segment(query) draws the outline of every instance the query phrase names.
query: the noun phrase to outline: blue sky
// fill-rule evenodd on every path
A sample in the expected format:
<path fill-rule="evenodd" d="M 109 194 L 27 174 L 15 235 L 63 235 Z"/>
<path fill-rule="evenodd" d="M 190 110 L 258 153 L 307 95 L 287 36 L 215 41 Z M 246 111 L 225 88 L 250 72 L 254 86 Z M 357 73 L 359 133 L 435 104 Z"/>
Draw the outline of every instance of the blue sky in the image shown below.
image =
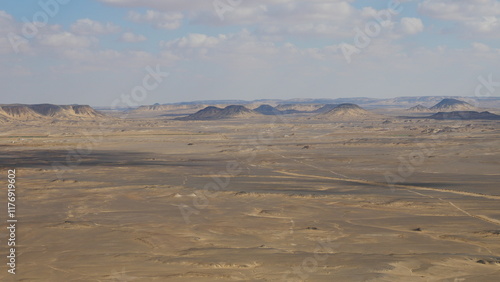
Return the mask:
<path fill-rule="evenodd" d="M 3 1 L 0 5 L 0 80 L 3 86 L 0 103 L 24 103 L 89 104 L 96 106 L 109 106 L 120 97 L 129 96 L 142 87 L 149 68 L 158 69 L 169 75 L 132 100 L 132 105 L 215 99 L 259 99 L 373 97 L 448 95 L 473 96 L 478 77 L 492 75 L 499 81 L 498 64 L 500 56 L 500 0 L 422 0 L 418 1 L 328 0 L 301 1 L 291 0 L 243 0 L 239 1 L 218 0 L 166 1 L 144 0 L 94 0 L 88 1 L 48 0 L 28 1 Z M 27 33 L 34 24 L 38 26 L 33 33 Z M 46 11 L 40 3 L 45 3 L 50 9 Z"/>

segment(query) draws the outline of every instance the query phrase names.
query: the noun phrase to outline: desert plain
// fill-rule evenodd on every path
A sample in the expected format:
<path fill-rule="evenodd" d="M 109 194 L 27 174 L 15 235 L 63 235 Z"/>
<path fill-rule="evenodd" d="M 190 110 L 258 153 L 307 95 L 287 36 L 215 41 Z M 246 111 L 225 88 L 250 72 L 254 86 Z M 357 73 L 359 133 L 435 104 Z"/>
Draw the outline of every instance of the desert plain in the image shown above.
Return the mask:
<path fill-rule="evenodd" d="M 7 170 L 16 168 L 17 186 L 17 256 L 15 276 L 9 274 L 5 266 L 7 249 L 5 226 L 0 239 L 3 264 L 0 281 L 451 281 L 500 281 L 500 124 L 498 120 L 437 120 L 399 117 L 404 114 L 381 110 L 371 118 L 328 120 L 305 114 L 274 116 L 256 116 L 234 119 L 196 121 L 176 120 L 171 117 L 107 115 L 99 118 L 73 120 L 13 121 L 1 123 L 0 144 L 1 181 L 5 195 Z M 6 195 L 2 197 L 0 209 L 6 211 Z M 1 218 L 4 226 L 7 214 L 2 211 Z"/>

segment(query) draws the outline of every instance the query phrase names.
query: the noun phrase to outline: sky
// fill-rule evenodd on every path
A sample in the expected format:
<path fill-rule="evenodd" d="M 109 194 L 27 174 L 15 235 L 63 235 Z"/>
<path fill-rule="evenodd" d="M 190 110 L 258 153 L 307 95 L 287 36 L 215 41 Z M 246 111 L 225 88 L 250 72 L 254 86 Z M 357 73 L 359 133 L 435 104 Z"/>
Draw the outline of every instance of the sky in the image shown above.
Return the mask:
<path fill-rule="evenodd" d="M 189 0 L 87 0 L 25 0 L 21 1 L 1 1 L 0 6 L 0 82 L 2 86 L 0 104 L 19 103 L 89 104 L 93 106 L 116 107 L 203 100 L 239 99 L 243 100 L 268 99 L 365 97 L 386 98 L 405 96 L 473 96 L 481 77 L 500 83 L 500 1 L 490 0 L 346 0 Z"/>

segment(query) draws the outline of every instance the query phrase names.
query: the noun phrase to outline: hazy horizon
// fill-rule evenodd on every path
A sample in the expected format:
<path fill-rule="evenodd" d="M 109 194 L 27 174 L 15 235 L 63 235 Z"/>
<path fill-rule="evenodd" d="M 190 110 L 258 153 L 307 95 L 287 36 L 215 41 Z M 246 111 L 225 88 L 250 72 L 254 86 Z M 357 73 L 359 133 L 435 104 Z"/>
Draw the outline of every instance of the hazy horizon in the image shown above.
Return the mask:
<path fill-rule="evenodd" d="M 240 99 L 218 99 L 196 100 L 189 100 L 173 102 L 160 103 L 156 102 L 134 106 L 129 108 L 134 108 L 144 106 L 178 104 L 193 104 L 197 103 L 201 104 L 205 103 L 209 104 L 211 103 L 216 104 L 219 102 L 223 104 L 230 102 L 241 103 L 239 102 L 248 103 L 256 103 L 268 101 L 278 101 L 293 103 L 302 103 L 306 104 L 311 103 L 326 103 L 330 100 L 343 99 L 374 99 L 379 100 L 407 98 L 424 98 L 426 97 L 453 98 L 478 99 L 487 99 L 496 98 L 500 99 L 500 97 L 485 97 L 441 95 L 432 95 L 427 96 L 401 96 L 389 98 L 373 97 L 349 97 L 327 98 L 303 98 L 298 97 L 278 99 L 265 99 L 267 98 L 250 100 Z M 17 104 L 22 105 L 49 104 L 64 106 L 65 105 L 88 105 L 94 108 L 102 108 L 123 109 L 128 107 L 113 107 L 109 104 L 107 105 L 69 103 L 65 104 L 45 102 L 33 103 L 15 103 L 0 103 L 0 105 L 13 105 Z"/>

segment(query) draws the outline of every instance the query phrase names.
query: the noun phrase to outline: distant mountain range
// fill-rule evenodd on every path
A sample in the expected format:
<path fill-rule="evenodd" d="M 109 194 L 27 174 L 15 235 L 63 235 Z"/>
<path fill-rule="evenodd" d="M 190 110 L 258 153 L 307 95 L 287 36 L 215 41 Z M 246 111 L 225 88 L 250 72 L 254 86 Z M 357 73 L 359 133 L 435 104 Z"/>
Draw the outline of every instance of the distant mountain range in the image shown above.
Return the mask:
<path fill-rule="evenodd" d="M 64 105 L 42 104 L 29 105 L 21 104 L 5 104 L 0 106 L 0 119 L 5 120 L 33 120 L 53 118 L 63 119 L 80 118 L 92 118 L 101 117 L 104 115 L 87 105 Z"/>
<path fill-rule="evenodd" d="M 366 110 L 355 104 L 348 103 L 344 103 L 339 105 L 334 106 L 331 104 L 327 104 L 325 109 L 315 116 L 318 119 L 354 119 L 366 117 L 374 117 L 374 114 Z"/>
<path fill-rule="evenodd" d="M 263 99 L 250 101 L 240 100 L 209 100 L 186 102 L 162 104 L 164 105 L 155 104 L 156 106 L 171 105 L 203 105 L 207 106 L 212 105 L 257 105 L 267 104 L 275 107 L 280 110 L 314 111 L 327 104 L 331 104 L 336 105 L 346 103 L 356 104 L 366 108 L 408 108 L 413 107 L 419 104 L 424 107 L 431 107 L 445 99 L 454 99 L 463 101 L 475 107 L 492 108 L 500 108 L 500 97 L 472 97 L 450 96 L 420 96 L 416 97 L 401 97 L 382 99 L 362 97 L 329 99 L 290 99 L 286 100 L 276 99 Z M 297 108 L 299 104 L 302 108 Z M 145 106 L 151 108 L 154 106 Z"/>
<path fill-rule="evenodd" d="M 217 107 L 211 106 L 205 108 L 193 114 L 183 117 L 176 118 L 176 120 L 213 120 L 233 118 L 250 117 L 257 116 L 261 114 L 257 112 L 240 105 L 231 105 L 222 109 Z"/>
<path fill-rule="evenodd" d="M 500 115 L 493 114 L 489 112 L 485 111 L 484 112 L 470 111 L 455 111 L 451 112 L 440 112 L 433 115 L 429 117 L 428 118 L 440 120 L 472 120 L 476 119 L 487 120 L 500 120 Z"/>
<path fill-rule="evenodd" d="M 336 119 L 353 119 L 371 117 L 375 117 L 376 115 L 368 111 L 367 111 L 355 104 L 346 103 L 338 105 L 327 104 L 326 106 L 314 111 L 307 112 L 303 111 L 289 110 L 281 111 L 270 105 L 262 105 L 253 110 L 247 108 L 241 105 L 231 105 L 224 108 L 220 108 L 212 106 L 209 106 L 193 114 L 183 117 L 179 117 L 175 120 L 193 121 L 196 120 L 215 120 L 235 118 L 246 118 L 267 115 L 278 115 L 300 113 L 313 113 L 315 119 L 323 119 L 327 120 Z"/>
<path fill-rule="evenodd" d="M 472 105 L 466 102 L 460 100 L 447 98 L 448 99 L 444 99 L 429 109 L 432 111 L 437 112 L 435 111 L 441 112 L 462 111 L 474 110 L 477 108 Z"/>

